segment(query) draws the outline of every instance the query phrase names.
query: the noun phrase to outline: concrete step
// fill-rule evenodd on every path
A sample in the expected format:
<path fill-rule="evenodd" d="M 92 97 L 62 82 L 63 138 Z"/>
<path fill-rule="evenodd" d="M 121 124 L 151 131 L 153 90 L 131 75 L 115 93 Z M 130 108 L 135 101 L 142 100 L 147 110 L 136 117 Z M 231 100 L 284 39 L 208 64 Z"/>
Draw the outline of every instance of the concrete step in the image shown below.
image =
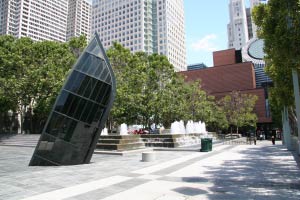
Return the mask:
<path fill-rule="evenodd" d="M 104 139 L 135 139 L 133 138 L 137 139 L 140 138 L 140 135 L 101 135 L 99 138 L 99 140 Z"/>
<path fill-rule="evenodd" d="M 40 137 L 40 135 L 38 134 L 0 134 L 0 145 L 7 146 L 16 146 L 31 147 L 35 147 L 37 144 Z"/>
<path fill-rule="evenodd" d="M 137 143 L 118 144 L 114 144 L 98 143 L 97 145 L 97 149 L 108 150 L 116 150 L 120 151 L 125 150 L 130 150 L 134 149 L 145 148 L 145 144 L 142 142 L 139 142 Z"/>
<path fill-rule="evenodd" d="M 114 144 L 121 144 L 134 143 L 141 142 L 143 141 L 139 138 L 135 138 L 137 139 L 99 139 L 98 141 L 99 143 Z"/>
<path fill-rule="evenodd" d="M 145 142 L 146 147 L 158 147 L 171 148 L 175 148 L 180 147 L 180 144 L 176 142 Z"/>

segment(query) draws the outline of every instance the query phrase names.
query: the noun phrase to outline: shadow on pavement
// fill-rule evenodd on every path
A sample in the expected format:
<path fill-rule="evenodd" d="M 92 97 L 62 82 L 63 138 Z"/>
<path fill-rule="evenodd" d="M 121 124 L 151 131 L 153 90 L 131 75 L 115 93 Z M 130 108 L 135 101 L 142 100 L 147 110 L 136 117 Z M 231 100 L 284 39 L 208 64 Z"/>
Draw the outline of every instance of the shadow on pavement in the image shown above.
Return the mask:
<path fill-rule="evenodd" d="M 290 152 L 280 145 L 271 146 L 255 146 L 243 149 L 243 148 L 238 152 L 243 156 L 241 158 L 225 160 L 223 164 L 212 168 L 207 172 L 208 178 L 195 177 L 183 178 L 183 182 L 188 182 L 199 183 L 208 181 L 214 185 L 208 188 L 211 192 L 206 195 L 208 199 L 270 199 L 274 200 L 279 199 L 300 199 L 300 171 L 294 160 L 292 158 Z"/>

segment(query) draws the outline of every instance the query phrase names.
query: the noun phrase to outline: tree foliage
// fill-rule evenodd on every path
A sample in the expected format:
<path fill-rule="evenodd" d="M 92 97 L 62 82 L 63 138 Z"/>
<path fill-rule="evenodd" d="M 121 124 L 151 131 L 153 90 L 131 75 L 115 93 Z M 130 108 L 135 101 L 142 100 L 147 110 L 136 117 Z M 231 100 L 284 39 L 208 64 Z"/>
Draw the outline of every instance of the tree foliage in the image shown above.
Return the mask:
<path fill-rule="evenodd" d="M 78 56 L 78 52 L 87 44 L 85 38 L 74 38 L 68 43 L 62 43 L 51 41 L 47 41 L 35 42 L 29 38 L 24 37 L 19 39 L 6 35 L 0 37 L 0 104 L 5 104 L 0 111 L 4 112 L 10 109 L 23 115 L 28 108 L 33 108 L 33 111 L 38 118 L 45 120 L 55 100 L 68 72 Z"/>
<path fill-rule="evenodd" d="M 275 121 L 281 121 L 281 109 L 285 106 L 294 106 L 294 100 L 292 78 L 292 74 L 291 70 L 296 69 L 299 73 L 300 65 L 300 5 L 299 0 L 288 0 L 284 1 L 280 0 L 269 0 L 268 4 L 261 4 L 254 8 L 253 15 L 254 21 L 258 27 L 258 36 L 264 40 L 265 44 L 264 51 L 266 54 L 265 61 L 266 59 L 266 72 L 272 79 L 274 83 L 274 88 L 271 89 L 271 101 L 272 116 Z"/>
<path fill-rule="evenodd" d="M 239 127 L 248 126 L 256 126 L 257 118 L 256 114 L 254 112 L 253 113 L 255 104 L 258 98 L 257 96 L 249 94 L 242 94 L 242 93 L 238 91 L 234 91 L 219 100 L 219 104 L 224 110 L 227 119 L 229 124 L 233 126 L 237 127 L 237 133 Z"/>

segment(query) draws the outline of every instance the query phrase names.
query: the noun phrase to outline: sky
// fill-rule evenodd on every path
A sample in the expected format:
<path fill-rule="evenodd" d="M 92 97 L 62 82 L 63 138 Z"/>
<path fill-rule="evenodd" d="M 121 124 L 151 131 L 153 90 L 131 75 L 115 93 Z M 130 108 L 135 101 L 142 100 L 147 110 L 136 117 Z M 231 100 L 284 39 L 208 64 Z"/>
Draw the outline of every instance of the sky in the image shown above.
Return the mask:
<path fill-rule="evenodd" d="M 187 64 L 204 63 L 209 67 L 213 66 L 213 61 L 212 52 L 215 51 L 227 49 L 227 25 L 229 21 L 228 0 L 184 0 L 185 18 L 186 41 L 187 55 Z"/>
<path fill-rule="evenodd" d="M 228 9 L 229 0 L 184 0 L 185 16 L 186 43 L 187 53 L 187 64 L 205 63 L 209 67 L 213 66 L 213 57 L 212 55 L 213 51 L 223 50 L 227 49 L 227 25 L 229 22 L 229 7 Z M 249 7 L 249 2 L 246 0 L 246 7 Z"/>

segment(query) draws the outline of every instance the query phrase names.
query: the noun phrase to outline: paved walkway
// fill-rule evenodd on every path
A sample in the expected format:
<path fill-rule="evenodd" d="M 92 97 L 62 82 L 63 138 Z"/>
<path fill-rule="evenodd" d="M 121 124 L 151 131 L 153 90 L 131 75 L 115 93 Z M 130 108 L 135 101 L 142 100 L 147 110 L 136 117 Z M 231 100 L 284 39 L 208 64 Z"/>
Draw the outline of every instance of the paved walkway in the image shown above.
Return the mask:
<path fill-rule="evenodd" d="M 157 161 L 149 162 L 141 162 L 141 153 L 123 156 L 94 154 L 91 164 L 73 166 L 51 167 L 31 167 L 27 166 L 33 151 L 31 147 L 16 147 L 0 146 L 0 199 L 7 200 L 11 199 L 20 200 L 57 200 L 61 199 L 70 200 L 194 200 L 208 199 L 212 200 L 223 199 L 260 199 L 270 199 L 274 200 L 285 199 L 300 199 L 300 170 L 291 153 L 285 150 L 282 145 L 277 144 L 273 146 L 270 141 L 258 141 L 256 146 L 252 145 L 227 145 L 219 144 L 214 146 L 212 152 L 172 151 L 162 151 L 156 152 Z"/>

